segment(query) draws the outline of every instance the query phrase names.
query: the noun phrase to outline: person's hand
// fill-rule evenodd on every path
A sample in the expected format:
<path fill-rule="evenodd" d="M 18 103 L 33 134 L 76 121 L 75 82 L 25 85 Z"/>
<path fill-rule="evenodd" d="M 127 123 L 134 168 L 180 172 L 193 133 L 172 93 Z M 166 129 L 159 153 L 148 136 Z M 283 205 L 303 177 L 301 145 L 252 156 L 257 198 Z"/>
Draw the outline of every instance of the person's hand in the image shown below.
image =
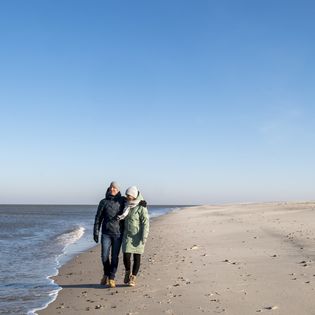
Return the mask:
<path fill-rule="evenodd" d="M 145 200 L 141 200 L 139 203 L 139 205 L 143 207 L 147 207 L 147 202 Z"/>
<path fill-rule="evenodd" d="M 98 234 L 94 234 L 93 237 L 95 242 L 98 243 L 99 239 L 99 235 Z"/>

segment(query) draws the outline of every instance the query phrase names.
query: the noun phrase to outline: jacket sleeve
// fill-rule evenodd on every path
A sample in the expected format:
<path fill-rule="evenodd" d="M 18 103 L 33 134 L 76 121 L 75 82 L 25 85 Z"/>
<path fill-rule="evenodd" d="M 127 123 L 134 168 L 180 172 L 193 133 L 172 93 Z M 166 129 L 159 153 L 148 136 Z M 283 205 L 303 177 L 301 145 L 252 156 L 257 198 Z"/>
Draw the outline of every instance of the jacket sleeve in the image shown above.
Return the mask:
<path fill-rule="evenodd" d="M 94 235 L 99 235 L 99 231 L 103 220 L 103 216 L 102 214 L 103 210 L 104 202 L 105 201 L 101 200 L 98 206 L 97 212 L 95 216 L 94 227 Z"/>
<path fill-rule="evenodd" d="M 148 211 L 146 207 L 140 207 L 142 208 L 141 210 L 140 217 L 140 221 L 142 228 L 142 242 L 145 243 L 149 233 L 149 218 Z"/>

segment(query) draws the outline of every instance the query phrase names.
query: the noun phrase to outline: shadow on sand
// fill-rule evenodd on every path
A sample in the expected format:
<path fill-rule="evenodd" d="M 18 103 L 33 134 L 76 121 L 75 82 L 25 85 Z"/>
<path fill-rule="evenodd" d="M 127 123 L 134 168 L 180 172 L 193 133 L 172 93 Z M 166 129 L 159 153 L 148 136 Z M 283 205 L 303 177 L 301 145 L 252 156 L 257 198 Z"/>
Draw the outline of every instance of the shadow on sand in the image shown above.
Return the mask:
<path fill-rule="evenodd" d="M 58 285 L 62 288 L 79 288 L 86 289 L 90 288 L 97 289 L 109 289 L 110 287 L 106 285 L 94 284 L 72 284 L 70 285 Z M 121 288 L 130 287 L 127 284 L 116 284 L 116 288 Z"/>

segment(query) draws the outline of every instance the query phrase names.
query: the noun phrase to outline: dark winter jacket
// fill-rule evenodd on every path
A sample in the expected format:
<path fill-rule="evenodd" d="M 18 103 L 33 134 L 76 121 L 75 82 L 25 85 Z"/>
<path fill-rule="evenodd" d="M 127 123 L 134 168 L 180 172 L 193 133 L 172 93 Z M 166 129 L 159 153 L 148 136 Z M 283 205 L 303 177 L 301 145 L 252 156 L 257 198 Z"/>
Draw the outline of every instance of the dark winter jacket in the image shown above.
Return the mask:
<path fill-rule="evenodd" d="M 106 234 L 110 236 L 120 236 L 123 232 L 123 228 L 124 224 L 117 219 L 117 215 L 121 214 L 125 206 L 126 199 L 120 195 L 120 191 L 116 196 L 112 196 L 107 190 L 106 198 L 102 199 L 99 204 L 95 218 L 94 227 L 94 235 L 99 235 L 99 230 L 102 225 L 102 234 Z"/>

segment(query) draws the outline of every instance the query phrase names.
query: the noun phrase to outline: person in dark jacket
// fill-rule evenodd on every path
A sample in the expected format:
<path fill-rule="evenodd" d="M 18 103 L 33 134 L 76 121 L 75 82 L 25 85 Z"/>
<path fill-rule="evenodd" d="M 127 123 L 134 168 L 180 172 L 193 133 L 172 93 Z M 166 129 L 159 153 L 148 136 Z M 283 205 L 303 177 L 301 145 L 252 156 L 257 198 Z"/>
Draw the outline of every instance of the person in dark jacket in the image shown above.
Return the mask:
<path fill-rule="evenodd" d="M 100 201 L 95 218 L 94 227 L 94 240 L 97 244 L 99 240 L 99 231 L 102 226 L 101 241 L 101 255 L 103 266 L 104 274 L 101 280 L 101 285 L 108 285 L 112 288 L 116 287 L 115 280 L 115 276 L 119 261 L 119 254 L 121 246 L 123 231 L 123 224 L 116 217 L 123 211 L 126 200 L 120 193 L 118 184 L 112 181 L 106 193 L 106 197 Z M 111 260 L 110 257 L 110 249 L 111 251 Z"/>

